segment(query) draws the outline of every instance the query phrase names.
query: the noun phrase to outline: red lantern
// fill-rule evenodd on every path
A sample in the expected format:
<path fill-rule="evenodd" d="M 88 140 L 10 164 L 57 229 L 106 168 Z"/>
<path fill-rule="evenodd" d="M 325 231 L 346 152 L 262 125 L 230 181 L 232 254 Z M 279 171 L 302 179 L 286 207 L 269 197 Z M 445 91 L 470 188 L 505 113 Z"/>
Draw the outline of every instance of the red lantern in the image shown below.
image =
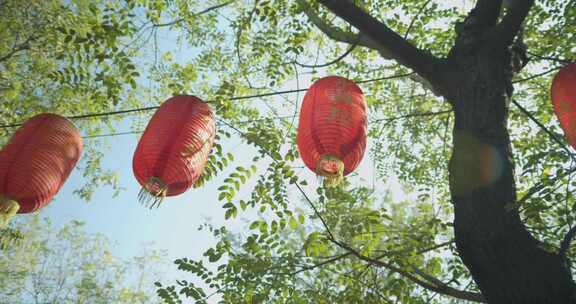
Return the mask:
<path fill-rule="evenodd" d="M 133 159 L 133 170 L 136 178 L 143 188 L 138 198 L 142 203 L 151 207 L 159 205 L 164 197 L 178 195 L 189 189 L 201 176 L 213 144 L 215 135 L 215 118 L 208 104 L 193 96 L 175 96 L 163 103 L 150 120 L 137 146 Z"/>
<path fill-rule="evenodd" d="M 0 219 L 4 221 L 6 225 L 10 217 L 17 213 L 27 213 L 35 211 L 45 206 L 61 188 L 80 157 L 83 145 L 81 136 L 75 126 L 66 118 L 53 114 L 40 114 L 29 119 L 17 130 L 8 143 L 0 153 Z"/>
<path fill-rule="evenodd" d="M 309 169 L 326 178 L 327 185 L 337 184 L 343 177 L 353 171 L 359 164 L 363 157 L 366 145 L 367 119 L 366 106 L 361 89 L 353 82 L 345 78 L 336 76 L 330 76 L 318 80 L 309 88 L 304 98 L 300 114 L 297 135 L 297 143 L 300 154 L 305 164 Z"/>
<path fill-rule="evenodd" d="M 569 143 L 576 149 L 576 63 L 572 63 L 562 68 L 554 78 L 552 84 L 551 93 L 551 97 L 555 113 L 559 120 L 562 128 Z"/>

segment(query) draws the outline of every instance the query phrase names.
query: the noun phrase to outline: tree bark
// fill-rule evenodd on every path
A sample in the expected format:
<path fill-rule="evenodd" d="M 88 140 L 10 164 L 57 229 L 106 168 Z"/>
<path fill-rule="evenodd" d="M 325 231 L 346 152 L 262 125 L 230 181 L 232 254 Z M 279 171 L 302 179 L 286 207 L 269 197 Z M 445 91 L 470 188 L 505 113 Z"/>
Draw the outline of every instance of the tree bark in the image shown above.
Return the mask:
<path fill-rule="evenodd" d="M 574 296 L 576 291 L 569 269 L 560 255 L 547 251 L 525 228 L 516 209 L 507 207 L 516 202 L 516 193 L 513 158 L 507 126 L 508 110 L 508 101 L 512 94 L 512 84 L 511 55 L 507 46 L 497 42 L 486 41 L 481 36 L 460 38 L 447 61 L 447 72 L 452 90 L 445 88 L 455 113 L 453 136 L 453 152 L 449 165 L 451 195 L 454 208 L 454 220 L 455 238 L 459 254 L 488 303 L 500 304 L 561 303 L 576 303 Z M 468 28 L 469 32 L 462 35 L 479 32 Z"/>
<path fill-rule="evenodd" d="M 576 303 L 573 297 L 575 290 L 569 271 L 559 255 L 548 252 L 531 236 L 522 223 L 516 209 L 507 210 L 506 205 L 516 200 L 516 193 L 513 170 L 513 161 L 506 121 L 505 99 L 501 88 L 489 78 L 475 75 L 468 75 L 458 90 L 454 104 L 455 118 L 453 145 L 453 154 L 449 164 L 450 186 L 455 215 L 454 224 L 456 243 L 460 256 L 472 275 L 475 281 L 489 303 L 552 303 Z"/>

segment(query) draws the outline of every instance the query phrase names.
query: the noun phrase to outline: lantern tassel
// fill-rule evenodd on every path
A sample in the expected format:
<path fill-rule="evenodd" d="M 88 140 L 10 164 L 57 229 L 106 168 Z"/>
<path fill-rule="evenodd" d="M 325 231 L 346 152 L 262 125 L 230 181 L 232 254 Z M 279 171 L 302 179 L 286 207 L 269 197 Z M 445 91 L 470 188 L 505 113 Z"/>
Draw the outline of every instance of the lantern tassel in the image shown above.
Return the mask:
<path fill-rule="evenodd" d="M 15 201 L 1 195 L 0 196 L 0 228 L 4 228 L 7 227 L 12 218 L 16 215 L 20 207 L 19 203 Z"/>
<path fill-rule="evenodd" d="M 334 187 L 339 185 L 343 181 L 344 167 L 344 163 L 337 157 L 330 155 L 323 155 L 318 162 L 317 167 L 316 173 L 320 176 L 324 178 L 323 183 L 325 187 Z"/>
<path fill-rule="evenodd" d="M 138 201 L 144 206 L 150 209 L 154 208 L 154 207 L 158 208 L 166 196 L 168 190 L 168 186 L 160 178 L 154 177 L 149 178 L 141 189 L 138 195 Z"/>

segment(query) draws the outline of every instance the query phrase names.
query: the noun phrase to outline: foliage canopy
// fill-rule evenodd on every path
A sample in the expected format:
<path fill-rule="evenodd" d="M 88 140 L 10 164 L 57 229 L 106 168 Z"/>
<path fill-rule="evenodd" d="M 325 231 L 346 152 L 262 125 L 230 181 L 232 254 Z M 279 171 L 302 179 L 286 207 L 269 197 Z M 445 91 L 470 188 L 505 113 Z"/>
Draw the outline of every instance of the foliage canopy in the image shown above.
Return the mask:
<path fill-rule="evenodd" d="M 453 110 L 410 70 L 389 59 L 386 53 L 372 50 L 373 41 L 355 33 L 353 28 L 314 1 L 130 1 L 126 3 L 74 1 L 67 8 L 57 1 L 39 1 L 20 11 L 18 1 L 0 1 L 2 15 L 3 39 L 14 43 L 0 46 L 0 91 L 5 123 L 36 112 L 49 110 L 65 114 L 108 111 L 139 106 L 136 97 L 148 92 L 154 101 L 171 94 L 190 93 L 208 99 L 220 120 L 219 139 L 201 185 L 224 174 L 214 199 L 222 202 L 223 216 L 230 222 L 247 215 L 251 220 L 241 232 L 203 224 L 220 241 L 204 252 L 205 260 L 197 261 L 184 258 L 176 261 L 178 268 L 192 275 L 172 285 L 158 282 L 158 294 L 168 303 L 181 302 L 181 295 L 206 304 L 214 294 L 227 303 L 443 303 L 476 296 L 478 290 L 455 250 L 447 166 L 452 144 Z M 531 117 L 515 105 L 510 105 L 509 129 L 513 145 L 518 202 L 517 207 L 525 225 L 547 250 L 556 252 L 566 232 L 574 225 L 574 155 L 563 139 L 549 102 L 549 77 L 574 54 L 576 42 L 576 2 L 541 0 L 535 4 L 524 26 L 524 42 L 528 45 L 530 62 L 515 78 L 514 102 L 531 113 Z M 295 145 L 295 120 L 301 96 L 298 92 L 320 76 L 335 74 L 356 80 L 363 88 L 369 108 L 369 153 L 359 174 L 351 176 L 344 188 L 330 189 L 319 187 L 312 174 L 302 170 Z M 455 28 L 468 13 L 458 1 L 413 0 L 368 0 L 357 5 L 420 48 L 439 56 L 446 55 L 456 36 Z M 236 163 L 225 142 L 230 136 L 241 136 L 254 150 L 252 163 Z M 91 151 L 85 169 L 95 182 L 113 182 L 99 168 L 100 151 Z M 178 59 L 161 44 L 161 36 L 175 37 L 178 44 L 187 51 L 185 59 Z M 103 126 L 90 119 L 79 123 L 85 132 L 101 133 Z M 153 89 L 140 87 L 136 79 L 142 69 L 155 84 Z M 43 18 L 19 17 L 9 10 L 32 14 L 39 9 Z M 59 20 L 40 25 L 13 21 Z M 41 28 L 41 38 L 30 28 Z M 237 98 L 250 95 L 264 95 L 257 98 Z"/>

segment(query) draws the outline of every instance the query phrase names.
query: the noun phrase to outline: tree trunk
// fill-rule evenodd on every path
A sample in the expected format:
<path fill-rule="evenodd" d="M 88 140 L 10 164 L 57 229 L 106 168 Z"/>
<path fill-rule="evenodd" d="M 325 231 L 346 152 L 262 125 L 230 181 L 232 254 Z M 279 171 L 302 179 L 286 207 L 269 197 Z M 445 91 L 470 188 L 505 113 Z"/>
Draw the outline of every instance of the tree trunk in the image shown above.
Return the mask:
<path fill-rule="evenodd" d="M 496 304 L 563 303 L 576 303 L 574 296 L 576 291 L 569 269 L 558 254 L 546 251 L 540 244 L 525 228 L 516 209 L 510 207 L 516 200 L 516 190 L 514 178 L 514 166 L 509 135 L 507 130 L 508 100 L 511 94 L 511 82 L 510 55 L 507 50 L 484 46 L 472 54 L 453 56 L 446 65 L 450 71 L 450 87 L 447 91 L 455 112 L 455 122 L 453 136 L 453 153 L 449 164 L 450 188 L 455 214 L 454 226 L 457 249 L 461 258 L 488 302 Z"/>

